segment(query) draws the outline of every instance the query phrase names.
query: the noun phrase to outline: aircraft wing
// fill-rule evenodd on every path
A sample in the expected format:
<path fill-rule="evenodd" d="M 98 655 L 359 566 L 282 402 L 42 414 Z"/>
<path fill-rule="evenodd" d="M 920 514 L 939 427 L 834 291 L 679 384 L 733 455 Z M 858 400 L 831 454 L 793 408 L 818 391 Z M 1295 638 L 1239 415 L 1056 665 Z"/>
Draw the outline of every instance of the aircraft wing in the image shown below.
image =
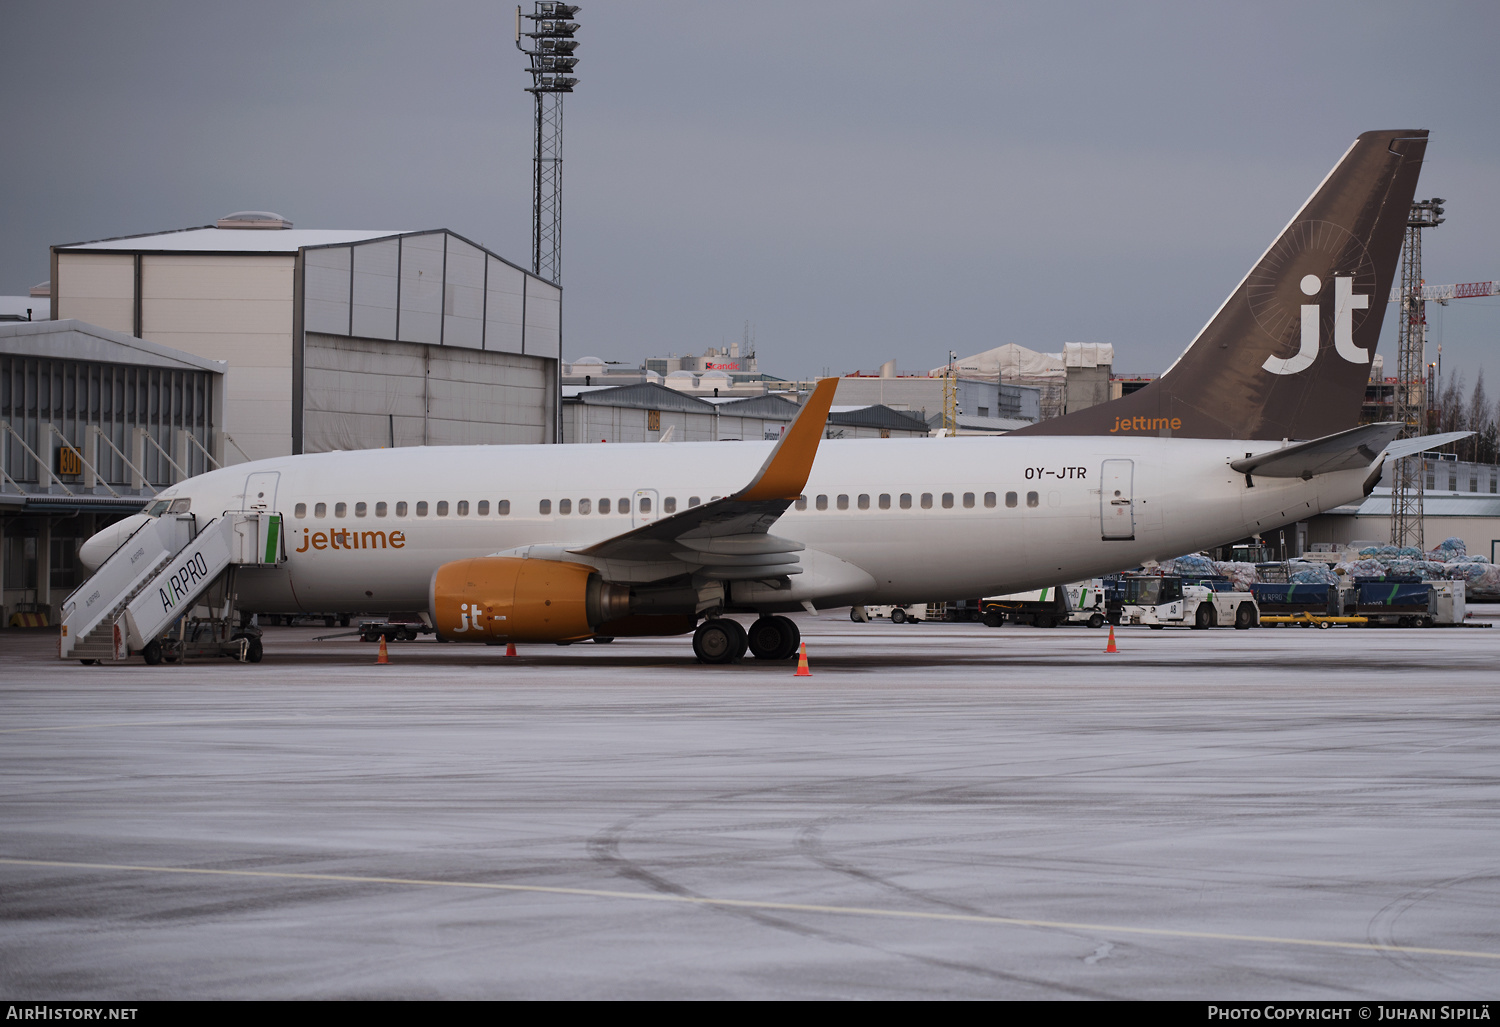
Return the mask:
<path fill-rule="evenodd" d="M 1470 432 L 1454 432 L 1416 438 L 1395 440 L 1404 425 L 1398 422 L 1382 422 L 1358 427 L 1313 440 L 1233 461 L 1229 465 L 1238 472 L 1266 477 L 1293 477 L 1307 479 L 1319 474 L 1368 467 L 1383 455 L 1387 458 L 1396 459 L 1441 446 L 1474 433 Z"/>
<path fill-rule="evenodd" d="M 585 547 L 568 550 L 575 555 L 604 560 L 657 561 L 672 559 L 722 578 L 764 578 L 800 572 L 794 553 L 805 548 L 801 543 L 768 535 L 768 530 L 802 492 L 821 441 L 838 379 L 823 379 L 750 483 L 734 494 L 677 513 Z"/>

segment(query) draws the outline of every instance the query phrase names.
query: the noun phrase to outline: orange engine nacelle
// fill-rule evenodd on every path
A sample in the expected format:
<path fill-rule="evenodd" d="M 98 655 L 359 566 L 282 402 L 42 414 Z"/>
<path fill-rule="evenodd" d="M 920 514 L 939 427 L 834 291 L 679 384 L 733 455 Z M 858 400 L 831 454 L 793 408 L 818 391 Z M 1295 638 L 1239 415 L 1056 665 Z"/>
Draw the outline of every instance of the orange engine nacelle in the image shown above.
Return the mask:
<path fill-rule="evenodd" d="M 606 582 L 590 567 L 574 563 L 501 557 L 487 557 L 452 562 L 439 567 L 432 580 L 429 597 L 433 624 L 441 639 L 456 641 L 556 642 L 589 638 L 598 625 L 629 615 L 629 588 Z"/>

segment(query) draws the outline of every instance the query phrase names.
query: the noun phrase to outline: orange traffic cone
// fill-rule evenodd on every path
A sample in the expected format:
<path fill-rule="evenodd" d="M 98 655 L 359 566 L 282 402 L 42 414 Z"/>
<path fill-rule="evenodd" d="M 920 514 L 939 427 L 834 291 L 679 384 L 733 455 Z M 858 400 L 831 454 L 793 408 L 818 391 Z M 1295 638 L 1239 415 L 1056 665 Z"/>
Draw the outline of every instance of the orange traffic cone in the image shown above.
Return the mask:
<path fill-rule="evenodd" d="M 806 651 L 805 641 L 799 646 L 799 659 L 798 668 L 794 676 L 804 677 L 811 676 Z"/>
<path fill-rule="evenodd" d="M 1106 648 L 1105 653 L 1117 653 L 1118 651 L 1116 644 L 1114 632 L 1114 626 L 1111 622 L 1109 629 L 1108 643 Z"/>
<path fill-rule="evenodd" d="M 507 644 L 507 647 L 505 655 L 508 657 L 514 657 L 518 655 L 515 644 L 512 642 Z"/>
<path fill-rule="evenodd" d="M 380 637 L 378 657 L 376 661 L 377 665 L 384 665 L 389 663 L 386 637 L 382 634 Z"/>

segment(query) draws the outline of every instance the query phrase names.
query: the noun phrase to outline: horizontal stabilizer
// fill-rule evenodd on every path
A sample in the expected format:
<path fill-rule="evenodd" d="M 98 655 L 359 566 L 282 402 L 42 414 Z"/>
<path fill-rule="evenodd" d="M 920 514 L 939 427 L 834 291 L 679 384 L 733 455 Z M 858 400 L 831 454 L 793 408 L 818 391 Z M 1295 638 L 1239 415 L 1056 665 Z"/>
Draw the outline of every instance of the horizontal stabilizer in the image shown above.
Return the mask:
<path fill-rule="evenodd" d="M 1266 477 L 1309 479 L 1315 475 L 1370 466 L 1401 430 L 1402 425 L 1396 421 L 1361 426 L 1321 438 L 1233 461 L 1230 466 L 1238 472 Z"/>
<path fill-rule="evenodd" d="M 1429 436 L 1423 436 L 1395 441 L 1388 446 L 1385 455 L 1390 459 L 1398 459 L 1418 453 L 1423 452 L 1457 441 L 1475 434 L 1471 431 L 1458 431 Z"/>
<path fill-rule="evenodd" d="M 1296 478 L 1308 479 L 1315 475 L 1367 467 L 1383 454 L 1387 458 L 1396 459 L 1441 446 L 1473 434 L 1469 432 L 1451 432 L 1438 435 L 1395 440 L 1403 426 L 1398 422 L 1383 422 L 1359 427 L 1303 443 L 1233 461 L 1230 466 L 1238 472 L 1265 477 Z"/>

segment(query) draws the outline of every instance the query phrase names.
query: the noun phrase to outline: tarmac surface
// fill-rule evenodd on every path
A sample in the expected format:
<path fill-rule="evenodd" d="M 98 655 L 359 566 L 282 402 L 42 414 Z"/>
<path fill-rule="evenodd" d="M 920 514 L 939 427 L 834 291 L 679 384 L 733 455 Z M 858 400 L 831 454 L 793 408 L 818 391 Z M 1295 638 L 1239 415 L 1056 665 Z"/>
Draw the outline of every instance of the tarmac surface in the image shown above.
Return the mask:
<path fill-rule="evenodd" d="M 418 641 L 391 645 L 391 666 L 374 666 L 375 647 L 313 628 L 268 628 L 265 662 L 87 667 L 57 661 L 51 633 L 0 631 L 0 999 L 371 998 L 855 998 L 1496 999 L 1500 981 L 1500 629 L 1119 630 L 1119 654 L 1106 654 L 1103 630 L 851 623 L 843 612 L 801 619 L 813 677 L 794 678 L 794 664 L 699 667 L 685 638 L 504 650 Z"/>

